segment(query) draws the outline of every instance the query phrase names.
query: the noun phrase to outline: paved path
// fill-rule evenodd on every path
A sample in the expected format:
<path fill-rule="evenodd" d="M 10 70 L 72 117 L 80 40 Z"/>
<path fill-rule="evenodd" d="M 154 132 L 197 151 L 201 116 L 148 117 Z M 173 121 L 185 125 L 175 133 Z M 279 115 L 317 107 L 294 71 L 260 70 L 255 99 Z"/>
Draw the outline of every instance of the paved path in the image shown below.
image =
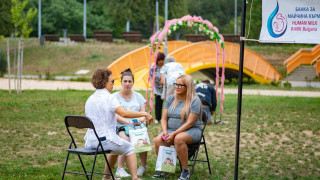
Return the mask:
<path fill-rule="evenodd" d="M 69 89 L 82 90 L 94 90 L 93 86 L 88 82 L 81 82 L 63 81 L 59 81 L 37 80 L 31 80 L 23 79 L 22 82 L 22 90 L 32 90 L 36 89 L 41 90 L 65 90 Z M 303 97 L 320 97 L 320 92 L 308 91 L 294 91 L 272 90 L 261 90 L 247 89 L 243 89 L 243 95 L 253 95 L 276 96 L 280 96 Z M 8 84 L 8 79 L 4 78 L 0 78 L 0 89 L 8 90 L 9 85 Z M 237 94 L 238 90 L 236 89 L 226 89 L 225 87 L 224 92 L 226 94 Z M 11 80 L 11 89 L 13 85 L 13 80 Z M 119 87 L 115 87 L 115 89 L 119 89 Z"/>

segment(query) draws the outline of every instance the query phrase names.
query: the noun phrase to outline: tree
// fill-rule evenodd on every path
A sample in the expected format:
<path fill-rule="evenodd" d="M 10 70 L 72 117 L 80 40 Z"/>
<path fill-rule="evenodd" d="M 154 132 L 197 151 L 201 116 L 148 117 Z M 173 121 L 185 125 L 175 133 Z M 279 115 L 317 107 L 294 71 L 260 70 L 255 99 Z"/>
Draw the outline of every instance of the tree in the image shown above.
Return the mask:
<path fill-rule="evenodd" d="M 23 0 L 25 1 L 21 2 L 18 0 L 11 0 L 12 4 L 11 9 L 12 18 L 12 22 L 14 27 L 14 35 L 15 39 L 14 52 L 14 67 L 17 67 L 17 75 L 18 79 L 17 84 L 17 92 L 21 94 L 21 79 L 23 63 L 23 43 L 24 38 L 27 38 L 32 31 L 31 22 L 37 12 L 37 10 L 33 10 L 30 8 L 26 13 L 24 10 L 28 2 L 29 1 Z M 17 66 L 15 60 L 16 54 L 17 51 Z M 18 37 L 18 46 L 17 48 L 16 40 Z"/>
<path fill-rule="evenodd" d="M 11 1 L 5 0 L 0 0 L 0 30 L 1 34 L 5 36 L 9 36 L 13 29 L 13 27 L 11 23 L 11 12 L 10 14 Z"/>
<path fill-rule="evenodd" d="M 3 77 L 4 73 L 6 73 L 7 69 L 7 62 L 5 54 L 3 51 L 0 51 L 0 77 Z"/>

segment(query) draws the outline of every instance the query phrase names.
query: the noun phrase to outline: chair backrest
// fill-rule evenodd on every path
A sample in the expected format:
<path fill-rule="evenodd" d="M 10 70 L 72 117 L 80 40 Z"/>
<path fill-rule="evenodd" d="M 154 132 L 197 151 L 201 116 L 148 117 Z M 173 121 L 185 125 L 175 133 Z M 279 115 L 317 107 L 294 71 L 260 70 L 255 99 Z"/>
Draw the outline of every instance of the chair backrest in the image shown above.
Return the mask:
<path fill-rule="evenodd" d="M 77 146 L 74 138 L 69 128 L 70 127 L 74 127 L 80 129 L 86 128 L 90 128 L 93 130 L 96 137 L 99 142 L 99 145 L 97 146 L 101 146 L 101 142 L 97 134 L 94 126 L 90 118 L 86 116 L 68 115 L 65 118 L 65 124 L 68 132 L 71 138 L 71 142 L 69 146 L 70 149 L 73 143 L 76 149 L 77 147 Z"/>
<path fill-rule="evenodd" d="M 206 111 L 202 111 L 202 120 L 201 118 L 203 126 L 203 132 L 207 124 L 208 119 L 208 115 L 207 115 Z"/>
<path fill-rule="evenodd" d="M 73 127 L 81 129 L 84 128 L 89 128 L 94 129 L 94 126 L 92 122 L 89 117 L 83 116 L 69 115 L 65 117 L 65 123 L 66 127 Z"/>

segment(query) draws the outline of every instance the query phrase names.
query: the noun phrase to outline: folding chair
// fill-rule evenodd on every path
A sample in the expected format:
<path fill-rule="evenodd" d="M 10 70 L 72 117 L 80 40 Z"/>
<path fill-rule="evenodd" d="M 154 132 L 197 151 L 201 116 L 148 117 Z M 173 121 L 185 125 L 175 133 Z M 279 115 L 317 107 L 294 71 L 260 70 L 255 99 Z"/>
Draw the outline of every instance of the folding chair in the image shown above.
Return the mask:
<path fill-rule="evenodd" d="M 71 138 L 71 142 L 68 149 L 67 150 L 68 152 L 66 160 L 62 177 L 63 180 L 66 173 L 82 175 L 85 175 L 87 179 L 92 179 L 93 175 L 93 174 L 110 175 L 111 175 L 114 180 L 114 177 L 108 161 L 107 158 L 106 154 L 110 153 L 112 151 L 110 150 L 104 150 L 102 145 L 101 142 L 101 138 L 99 138 L 97 134 L 94 126 L 89 117 L 83 116 L 81 116 L 69 115 L 65 117 L 65 124 L 68 132 Z M 76 128 L 78 129 L 89 128 L 93 129 L 95 135 L 99 143 L 95 149 L 81 148 L 77 148 L 77 146 L 74 138 L 69 128 L 70 127 Z M 77 154 L 79 158 L 84 173 L 66 171 L 67 165 L 69 158 L 70 153 L 71 154 Z M 94 171 L 97 155 L 102 154 L 103 154 L 106 162 L 111 173 L 109 174 L 98 172 L 94 172 Z M 94 155 L 94 158 L 91 171 L 86 171 L 86 170 L 80 155 Z M 74 148 L 71 148 L 73 144 Z"/>
<path fill-rule="evenodd" d="M 202 111 L 202 125 L 201 138 L 200 142 L 194 143 L 188 145 L 188 155 L 189 161 L 193 162 L 190 164 L 188 164 L 188 166 L 192 166 L 192 168 L 190 172 L 190 178 L 193 173 L 196 162 L 207 162 L 207 163 L 210 175 L 211 173 L 211 171 L 209 158 L 207 149 L 206 144 L 205 138 L 203 134 L 206 126 L 207 125 L 208 117 L 205 111 Z M 205 149 L 206 160 L 200 160 L 198 159 L 198 155 L 200 148 L 201 145 L 203 145 Z M 180 160 L 179 159 L 180 166 L 181 172 L 182 170 Z"/>

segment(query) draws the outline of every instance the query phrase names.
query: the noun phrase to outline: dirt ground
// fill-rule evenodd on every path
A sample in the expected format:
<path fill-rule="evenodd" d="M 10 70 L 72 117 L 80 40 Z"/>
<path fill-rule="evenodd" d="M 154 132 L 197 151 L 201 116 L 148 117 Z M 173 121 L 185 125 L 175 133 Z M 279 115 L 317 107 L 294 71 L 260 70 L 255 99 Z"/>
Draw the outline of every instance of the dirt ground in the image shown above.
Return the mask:
<path fill-rule="evenodd" d="M 38 80 L 33 80 L 23 79 L 22 82 L 22 90 L 66 90 L 70 89 L 79 90 L 94 90 L 93 86 L 88 82 L 80 82 L 64 81 L 60 81 Z M 242 94 L 245 95 L 253 95 L 276 96 L 280 96 L 303 97 L 320 97 L 320 92 L 304 91 L 294 91 L 272 90 L 260 90 L 248 89 L 244 89 Z M 7 78 L 0 78 L 0 89 L 7 90 L 9 89 L 9 82 Z M 237 94 L 239 90 L 235 89 L 231 89 L 225 88 L 224 90 L 224 94 Z M 12 79 L 11 82 L 11 89 L 14 89 L 13 86 L 14 83 Z M 115 90 L 120 89 L 120 87 L 114 87 Z"/>

